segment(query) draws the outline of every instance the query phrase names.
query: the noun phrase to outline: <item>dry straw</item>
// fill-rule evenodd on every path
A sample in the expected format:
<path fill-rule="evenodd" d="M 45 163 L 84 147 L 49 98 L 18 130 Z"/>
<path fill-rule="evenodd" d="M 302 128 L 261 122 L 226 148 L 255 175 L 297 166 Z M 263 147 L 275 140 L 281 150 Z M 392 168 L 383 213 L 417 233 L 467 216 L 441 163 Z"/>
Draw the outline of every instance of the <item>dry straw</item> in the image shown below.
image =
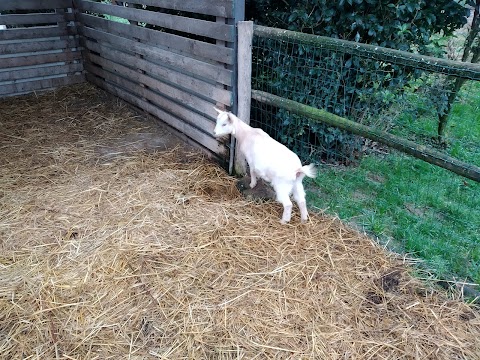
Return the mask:
<path fill-rule="evenodd" d="M 289 226 L 279 225 L 280 204 L 244 200 L 236 189 L 235 180 L 197 153 L 180 146 L 164 150 L 177 142 L 162 130 L 130 110 L 123 103 L 90 86 L 83 85 L 34 96 L 11 98 L 0 101 L 0 358 L 7 359 L 480 359 L 480 315 L 474 308 L 427 287 L 409 275 L 407 266 L 364 236 L 335 219 L 315 214 L 307 225 L 299 225 L 298 211 Z"/>

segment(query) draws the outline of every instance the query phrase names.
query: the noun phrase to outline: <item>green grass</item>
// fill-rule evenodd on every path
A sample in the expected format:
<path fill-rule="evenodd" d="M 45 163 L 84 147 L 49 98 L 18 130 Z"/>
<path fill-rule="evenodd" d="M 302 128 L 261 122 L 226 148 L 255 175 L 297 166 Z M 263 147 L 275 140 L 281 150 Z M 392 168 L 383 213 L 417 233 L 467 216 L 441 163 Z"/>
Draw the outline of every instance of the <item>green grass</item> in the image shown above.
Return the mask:
<path fill-rule="evenodd" d="M 443 169 L 405 155 L 392 151 L 387 155 L 380 156 L 374 155 L 365 156 L 357 167 L 323 167 L 315 182 L 317 186 L 311 186 L 308 195 L 311 204 L 345 220 L 362 226 L 366 231 L 375 236 L 383 243 L 387 243 L 389 248 L 400 253 L 407 253 L 424 260 L 425 266 L 439 278 L 446 279 L 453 278 L 480 283 L 480 184 L 466 179 Z M 480 83 L 476 82 L 463 89 L 453 109 L 448 131 L 450 139 L 455 139 L 449 146 L 447 150 L 450 154 L 470 163 L 480 165 Z M 408 113 L 400 122 L 411 129 L 419 128 L 419 133 L 434 133 L 436 126 L 435 118 L 408 119 Z"/>
<path fill-rule="evenodd" d="M 456 98 L 456 102 L 452 108 L 447 128 L 448 154 L 461 160 L 480 166 L 480 146 L 479 142 L 480 132 L 480 82 L 476 81 L 471 81 L 466 83 Z M 392 130 L 393 134 L 423 143 L 431 145 L 436 145 L 432 140 L 437 134 L 437 119 L 434 106 L 432 104 L 434 100 L 427 97 L 421 97 L 414 93 L 406 94 L 403 104 L 398 106 L 407 108 L 395 121 L 395 125 Z"/>

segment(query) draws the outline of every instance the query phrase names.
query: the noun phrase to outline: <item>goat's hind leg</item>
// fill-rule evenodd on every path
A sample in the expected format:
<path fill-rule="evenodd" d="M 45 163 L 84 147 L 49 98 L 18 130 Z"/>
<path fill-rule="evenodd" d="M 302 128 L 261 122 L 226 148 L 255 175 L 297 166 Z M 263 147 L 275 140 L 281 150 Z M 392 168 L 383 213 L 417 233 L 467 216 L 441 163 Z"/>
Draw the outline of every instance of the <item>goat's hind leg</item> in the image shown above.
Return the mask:
<path fill-rule="evenodd" d="M 304 188 L 301 180 L 297 179 L 298 180 L 294 183 L 293 190 L 293 196 L 300 210 L 301 220 L 302 223 L 305 223 L 308 219 L 308 213 L 306 205 L 305 194 Z"/>
<path fill-rule="evenodd" d="M 283 213 L 281 221 L 282 224 L 285 224 L 289 222 L 291 218 L 292 207 L 292 203 L 290 199 L 290 195 L 291 189 L 289 184 L 274 184 L 273 186 L 276 193 L 276 197 L 279 202 L 283 204 Z"/>

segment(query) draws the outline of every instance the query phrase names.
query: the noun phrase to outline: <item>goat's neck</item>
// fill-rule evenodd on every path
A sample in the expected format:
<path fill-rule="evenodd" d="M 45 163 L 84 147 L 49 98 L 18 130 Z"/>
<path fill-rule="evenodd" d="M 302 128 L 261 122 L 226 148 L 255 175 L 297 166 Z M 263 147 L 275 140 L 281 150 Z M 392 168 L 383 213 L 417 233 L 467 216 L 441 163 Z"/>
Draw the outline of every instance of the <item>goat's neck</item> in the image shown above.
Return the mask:
<path fill-rule="evenodd" d="M 250 126 L 239 119 L 236 119 L 235 124 L 235 137 L 240 146 L 246 138 L 248 133 L 251 128 Z"/>

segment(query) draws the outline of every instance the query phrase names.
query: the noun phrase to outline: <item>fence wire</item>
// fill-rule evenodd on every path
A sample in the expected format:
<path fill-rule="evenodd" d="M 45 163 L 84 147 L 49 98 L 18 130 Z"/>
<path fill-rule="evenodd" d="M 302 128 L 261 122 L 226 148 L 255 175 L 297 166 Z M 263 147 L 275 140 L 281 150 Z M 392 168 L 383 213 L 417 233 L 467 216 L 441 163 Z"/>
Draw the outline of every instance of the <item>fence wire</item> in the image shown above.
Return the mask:
<path fill-rule="evenodd" d="M 295 40 L 279 40 L 255 36 L 254 41 L 253 64 L 253 88 L 318 108 L 368 126 L 395 134 L 418 143 L 442 149 L 445 145 L 437 141 L 438 118 L 448 110 L 447 100 L 455 92 L 453 86 L 457 78 L 448 74 L 448 67 L 443 74 L 433 73 L 403 64 L 400 58 L 397 63 L 376 60 L 365 50 L 359 55 L 350 54 L 347 48 L 335 49 L 309 44 L 304 44 Z M 256 103 L 259 113 L 254 119 L 266 116 L 267 120 L 260 120 L 259 125 L 276 128 L 274 135 L 297 150 L 306 161 L 311 157 L 327 160 L 350 161 L 361 148 L 363 140 L 354 138 L 349 133 L 339 133 L 336 129 L 328 128 L 278 109 L 274 112 L 261 110 L 262 106 Z M 475 166 L 480 164 L 480 146 L 474 137 L 465 136 L 450 132 L 447 137 L 450 148 L 460 146 L 467 150 L 467 154 L 453 153 L 458 159 L 469 161 L 473 159 Z M 467 81 L 463 88 L 478 92 L 478 82 Z M 465 101 L 464 97 L 469 95 L 464 93 L 457 101 Z M 317 148 L 313 154 L 311 148 Z"/>
<path fill-rule="evenodd" d="M 397 251 L 413 253 L 428 260 L 428 266 L 443 275 L 448 274 L 480 283 L 480 184 L 401 153 L 388 146 L 290 112 L 281 108 L 252 99 L 251 124 L 262 129 L 297 153 L 304 163 L 314 162 L 321 167 L 320 175 L 310 187 L 311 204 L 362 226 Z M 459 69 L 424 67 L 420 61 L 416 67 L 407 53 L 408 62 L 397 56 L 379 58 L 376 51 L 331 45 L 326 46 L 283 35 L 279 38 L 255 34 L 253 41 L 253 65 L 252 88 L 311 106 L 414 142 L 420 147 L 425 146 L 475 166 L 480 166 L 480 81 L 469 79 L 468 71 L 458 77 Z M 444 136 L 439 137 L 438 130 L 439 119 L 448 114 L 448 123 Z M 457 93 L 458 82 L 462 82 L 462 89 Z M 440 238 L 450 238 L 452 241 L 436 241 Z M 449 100 L 456 97 L 450 109 Z M 480 74 L 473 72 L 475 79 Z"/>

